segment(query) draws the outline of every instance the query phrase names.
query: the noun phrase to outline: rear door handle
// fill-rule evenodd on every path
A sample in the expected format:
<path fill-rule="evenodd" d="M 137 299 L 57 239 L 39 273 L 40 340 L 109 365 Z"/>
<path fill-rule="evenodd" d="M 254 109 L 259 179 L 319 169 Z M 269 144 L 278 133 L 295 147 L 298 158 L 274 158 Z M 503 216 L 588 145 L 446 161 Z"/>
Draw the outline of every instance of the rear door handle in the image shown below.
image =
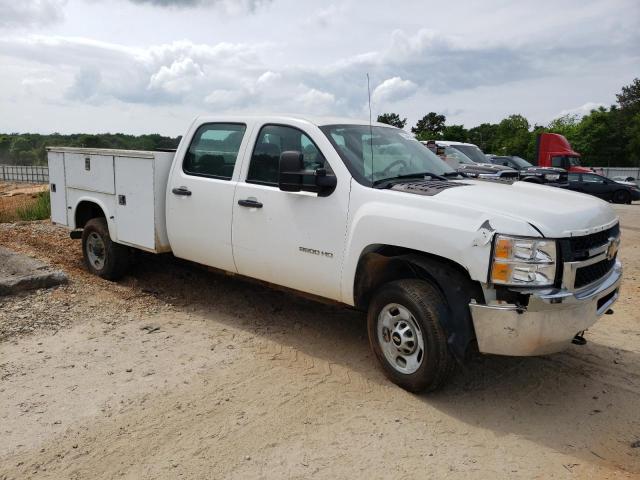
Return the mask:
<path fill-rule="evenodd" d="M 185 187 L 183 186 L 180 187 L 172 189 L 172 193 L 176 195 L 189 196 L 193 195 L 192 194 L 192 192 Z"/>
<path fill-rule="evenodd" d="M 262 208 L 263 206 L 264 205 L 260 202 L 256 200 L 248 199 L 238 200 L 238 205 L 245 207 L 254 208 Z"/>

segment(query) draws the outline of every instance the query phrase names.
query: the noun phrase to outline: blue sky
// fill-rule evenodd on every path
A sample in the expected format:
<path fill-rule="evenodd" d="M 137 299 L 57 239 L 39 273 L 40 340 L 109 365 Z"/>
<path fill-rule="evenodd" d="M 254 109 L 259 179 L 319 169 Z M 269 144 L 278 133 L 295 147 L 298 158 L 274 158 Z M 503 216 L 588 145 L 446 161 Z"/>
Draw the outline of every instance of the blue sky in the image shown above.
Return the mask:
<path fill-rule="evenodd" d="M 0 132 L 157 132 L 178 136 L 195 114 L 274 112 L 367 116 L 366 72 L 370 73 L 374 114 L 392 111 L 408 117 L 410 125 L 430 110 L 445 114 L 449 123 L 462 123 L 469 127 L 485 122 L 495 122 L 512 113 L 521 113 L 534 122 L 545 124 L 561 113 L 584 112 L 595 106 L 612 104 L 619 89 L 640 75 L 640 4 L 637 0 L 508 2 L 504 0 L 434 2 L 426 1 L 376 1 L 310 2 L 287 0 L 0 0 Z"/>

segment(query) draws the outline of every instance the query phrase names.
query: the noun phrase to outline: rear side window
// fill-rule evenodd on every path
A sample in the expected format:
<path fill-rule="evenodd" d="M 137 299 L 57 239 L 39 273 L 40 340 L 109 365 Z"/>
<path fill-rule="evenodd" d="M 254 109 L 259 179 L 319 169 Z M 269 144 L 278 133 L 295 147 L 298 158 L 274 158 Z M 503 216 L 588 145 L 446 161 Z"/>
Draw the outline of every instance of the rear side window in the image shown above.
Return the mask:
<path fill-rule="evenodd" d="M 569 173 L 568 176 L 568 180 L 570 181 L 579 182 L 580 180 L 580 174 L 573 173 Z"/>
<path fill-rule="evenodd" d="M 303 155 L 304 169 L 314 171 L 319 168 L 326 168 L 328 173 L 331 173 L 331 169 L 320 151 L 310 138 L 303 132 L 297 128 L 278 125 L 266 125 L 260 130 L 253 153 L 247 176 L 247 182 L 274 186 L 278 186 L 279 166 L 280 154 L 285 151 L 300 151 Z M 313 176 L 303 176 L 303 183 L 313 185 L 314 181 Z"/>
<path fill-rule="evenodd" d="M 200 126 L 193 137 L 183 163 L 183 171 L 190 175 L 209 177 L 227 180 L 231 179 L 239 150 L 246 128 L 244 124 L 233 124 L 214 123 Z"/>

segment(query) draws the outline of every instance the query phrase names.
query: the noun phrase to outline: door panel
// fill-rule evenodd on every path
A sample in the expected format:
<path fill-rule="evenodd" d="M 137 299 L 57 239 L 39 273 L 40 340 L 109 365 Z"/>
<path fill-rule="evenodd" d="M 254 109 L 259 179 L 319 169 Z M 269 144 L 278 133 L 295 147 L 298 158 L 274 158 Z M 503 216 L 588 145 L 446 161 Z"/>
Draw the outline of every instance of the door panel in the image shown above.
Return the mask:
<path fill-rule="evenodd" d="M 249 178 L 238 183 L 234 202 L 233 233 L 234 256 L 239 273 L 283 286 L 325 297 L 340 300 L 340 277 L 343 255 L 349 196 L 349 179 L 338 177 L 337 189 L 328 197 L 319 197 L 315 194 L 306 192 L 282 192 L 273 183 L 277 160 L 282 150 L 301 150 L 305 156 L 305 164 L 325 162 L 325 168 L 332 169 L 326 160 L 327 155 L 320 155 L 311 133 L 306 132 L 301 139 L 300 131 L 278 137 L 277 133 L 264 133 L 262 128 L 252 142 L 255 146 L 248 168 L 242 169 L 249 172 Z M 255 174 L 264 176 L 262 184 Z M 255 208 L 255 202 L 262 204 L 260 208 Z M 266 145 L 278 145 L 277 149 Z M 253 200 L 245 204 L 244 200 Z"/>
<path fill-rule="evenodd" d="M 237 170 L 241 163 L 240 158 L 247 144 L 246 124 L 211 123 L 203 125 L 196 130 L 186 151 L 178 151 L 167 189 L 167 230 L 172 250 L 175 256 L 228 271 L 236 272 L 231 242 L 231 233 L 234 193 L 237 183 Z"/>
<path fill-rule="evenodd" d="M 53 223 L 67 225 L 67 208 L 66 193 L 65 170 L 63 153 L 57 152 L 48 152 L 48 160 L 51 204 L 51 219 Z"/>
<path fill-rule="evenodd" d="M 115 157 L 116 187 L 116 217 L 118 225 L 118 241 L 153 250 L 156 246 L 155 237 L 154 196 L 154 182 L 153 159 L 147 158 L 137 158 Z"/>

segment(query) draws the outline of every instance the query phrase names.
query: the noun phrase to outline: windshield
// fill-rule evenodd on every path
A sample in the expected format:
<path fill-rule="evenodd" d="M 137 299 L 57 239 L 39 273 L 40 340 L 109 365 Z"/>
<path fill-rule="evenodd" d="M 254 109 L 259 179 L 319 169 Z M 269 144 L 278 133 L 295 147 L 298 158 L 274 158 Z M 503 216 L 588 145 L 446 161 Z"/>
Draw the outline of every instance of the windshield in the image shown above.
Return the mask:
<path fill-rule="evenodd" d="M 576 156 L 553 156 L 551 160 L 552 160 L 552 166 L 556 167 L 565 168 L 567 164 L 570 166 L 581 166 L 580 158 Z"/>
<path fill-rule="evenodd" d="M 444 161 L 453 168 L 458 168 L 460 164 L 468 164 L 473 165 L 477 164 L 460 151 L 454 148 L 449 146 L 444 146 L 444 154 L 439 157 Z"/>
<path fill-rule="evenodd" d="M 415 139 L 409 133 L 395 128 L 364 125 L 329 125 L 320 128 L 330 141 L 355 179 L 363 185 L 372 185 L 376 181 L 414 174 L 430 173 L 436 175 L 442 175 L 455 172 L 426 147 Z"/>
<path fill-rule="evenodd" d="M 516 156 L 511 156 L 511 161 L 520 168 L 523 169 L 528 168 L 533 166 L 531 163 L 524 159 L 520 157 Z"/>
<path fill-rule="evenodd" d="M 473 145 L 452 145 L 450 146 L 460 151 L 474 162 L 479 163 L 490 163 L 489 161 L 483 153 L 477 146 Z"/>

